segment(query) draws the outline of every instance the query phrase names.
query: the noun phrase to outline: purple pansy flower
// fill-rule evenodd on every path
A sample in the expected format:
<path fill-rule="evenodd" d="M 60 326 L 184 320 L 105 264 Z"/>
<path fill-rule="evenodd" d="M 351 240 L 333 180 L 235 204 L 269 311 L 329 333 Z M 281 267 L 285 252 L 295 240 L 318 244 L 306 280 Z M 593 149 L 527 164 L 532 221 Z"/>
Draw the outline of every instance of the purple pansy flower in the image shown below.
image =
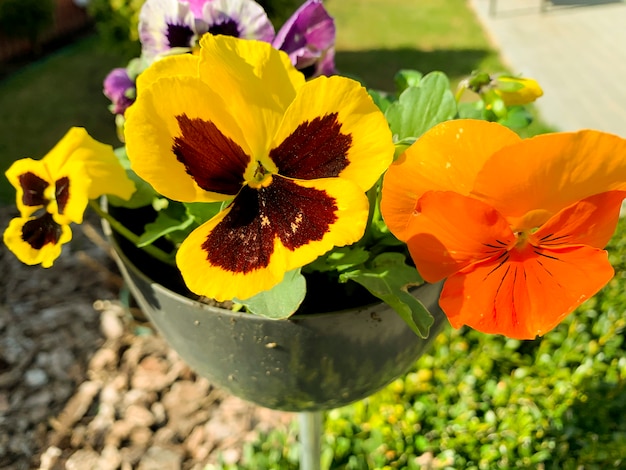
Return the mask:
<path fill-rule="evenodd" d="M 267 16 L 265 11 L 259 4 L 252 0 L 213 0 L 204 4 L 202 11 L 202 19 L 208 26 L 208 32 L 212 34 L 220 34 L 237 37 L 245 39 L 254 39 L 267 42 L 271 42 L 275 34 L 274 27 Z"/>
<path fill-rule="evenodd" d="M 295 66 L 309 77 L 321 75 L 331 75 L 335 73 L 334 58 L 335 28 L 334 20 L 328 13 L 324 7 L 321 0 L 307 0 L 287 21 L 282 27 L 272 42 L 273 46 L 286 52 Z"/>
<path fill-rule="evenodd" d="M 229 35 L 246 39 L 254 39 L 271 42 L 275 34 L 273 26 L 262 7 L 252 0 L 147 0 L 140 11 L 139 22 L 139 32 L 143 57 L 150 62 L 162 55 L 188 51 L 195 46 L 200 37 L 206 33 Z"/>
<path fill-rule="evenodd" d="M 112 102 L 111 111 L 115 114 L 124 114 L 125 110 L 134 102 L 136 90 L 134 80 L 131 79 L 125 68 L 115 68 L 108 74 L 103 83 L 104 93 Z"/>
<path fill-rule="evenodd" d="M 125 69 L 114 69 L 104 81 L 104 93 L 112 102 L 111 111 L 121 116 L 135 100 L 135 79 L 150 63 L 165 55 L 191 51 L 202 35 L 207 33 L 228 35 L 246 39 L 254 39 L 271 43 L 274 47 L 287 53 L 293 64 L 309 78 L 321 75 L 331 75 L 335 73 L 334 57 L 335 27 L 333 19 L 324 8 L 321 0 L 307 0 L 287 21 L 276 35 L 274 29 L 263 8 L 253 0 L 146 0 L 139 14 L 139 32 L 143 55 Z"/>
<path fill-rule="evenodd" d="M 191 10 L 188 2 L 176 0 L 147 0 L 143 5 L 139 15 L 139 36 L 142 46 L 142 54 L 146 60 L 150 62 L 159 56 L 164 54 L 187 51 L 195 44 L 199 35 L 196 20 Z"/>

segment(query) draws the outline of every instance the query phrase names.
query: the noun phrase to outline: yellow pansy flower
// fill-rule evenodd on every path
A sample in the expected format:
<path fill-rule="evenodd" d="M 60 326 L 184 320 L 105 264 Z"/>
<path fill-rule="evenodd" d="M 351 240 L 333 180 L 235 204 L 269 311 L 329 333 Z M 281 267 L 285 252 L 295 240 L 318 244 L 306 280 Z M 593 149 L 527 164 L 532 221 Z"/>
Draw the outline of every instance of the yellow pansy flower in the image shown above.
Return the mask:
<path fill-rule="evenodd" d="M 262 42 L 207 35 L 202 38 L 199 54 L 164 58 L 146 70 L 139 78 L 137 100 L 127 112 L 125 134 L 128 154 L 133 170 L 166 197 L 183 202 L 231 201 L 219 214 L 195 230 L 181 245 L 177 254 L 177 264 L 188 287 L 195 293 L 220 300 L 248 298 L 279 283 L 286 272 L 308 264 L 333 247 L 351 244 L 361 239 L 366 226 L 369 206 L 365 193 L 378 179 L 391 162 L 394 150 L 391 134 L 384 117 L 360 84 L 344 77 L 322 77 L 306 82 L 302 74 L 293 67 L 287 55 Z"/>
<path fill-rule="evenodd" d="M 16 203 L 21 216 L 12 220 L 4 233 L 4 243 L 23 263 L 31 265 L 40 264 L 44 267 L 50 267 L 61 252 L 61 246 L 71 240 L 70 222 L 81 223 L 89 199 L 94 199 L 104 194 L 115 195 L 128 200 L 136 188 L 127 177 L 125 171 L 118 161 L 111 147 L 96 141 L 82 128 L 72 128 L 41 161 L 27 158 L 14 162 L 5 174 L 16 190 Z"/>

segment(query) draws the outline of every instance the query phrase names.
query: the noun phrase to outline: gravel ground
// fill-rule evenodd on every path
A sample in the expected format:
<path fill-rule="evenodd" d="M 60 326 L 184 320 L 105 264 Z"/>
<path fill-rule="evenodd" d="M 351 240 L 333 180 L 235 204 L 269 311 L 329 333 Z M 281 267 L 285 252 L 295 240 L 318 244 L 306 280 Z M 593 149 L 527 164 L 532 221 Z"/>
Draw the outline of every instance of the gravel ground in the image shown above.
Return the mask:
<path fill-rule="evenodd" d="M 32 469 L 133 469 L 148 470 L 201 469 L 221 458 L 232 463 L 240 460 L 244 443 L 270 428 L 289 426 L 294 415 L 260 408 L 228 395 L 192 372 L 142 318 L 140 312 L 130 312 L 119 303 L 122 281 L 99 238 L 98 221 L 90 217 L 91 223 L 73 227 L 74 238 L 51 269 L 24 266 L 2 244 L 0 248 L 0 436 L 0 469 Z M 16 215 L 14 208 L 0 208 L 0 229 L 4 230 L 10 218 Z"/>

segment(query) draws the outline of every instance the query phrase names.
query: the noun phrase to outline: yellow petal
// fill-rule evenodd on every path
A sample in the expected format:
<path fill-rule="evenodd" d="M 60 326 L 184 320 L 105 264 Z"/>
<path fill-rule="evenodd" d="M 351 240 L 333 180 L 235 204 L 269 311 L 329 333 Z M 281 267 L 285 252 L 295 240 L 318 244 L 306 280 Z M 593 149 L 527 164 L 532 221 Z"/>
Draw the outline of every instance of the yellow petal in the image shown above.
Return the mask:
<path fill-rule="evenodd" d="M 52 179 L 45 164 L 41 161 L 34 160 L 29 158 L 24 158 L 14 162 L 5 173 L 8 180 L 16 190 L 16 205 L 20 213 L 24 217 L 28 217 L 36 211 L 44 207 L 47 199 L 52 196 L 54 191 Z M 30 186 L 30 188 L 26 188 L 22 185 Z M 22 182 L 25 177 L 26 181 Z"/>
<path fill-rule="evenodd" d="M 145 70 L 138 75 L 136 85 L 138 94 L 157 80 L 164 77 L 173 76 L 198 76 L 199 57 L 191 54 L 177 54 L 179 55 L 166 56 L 161 59 L 154 62 Z"/>
<path fill-rule="evenodd" d="M 90 190 L 95 183 L 92 178 L 88 173 L 84 164 L 79 160 L 67 162 L 59 174 L 55 176 L 55 180 L 54 189 L 56 197 L 51 197 L 50 203 L 46 208 L 47 212 L 51 213 L 54 219 L 58 224 L 65 225 L 72 222 L 81 224 L 83 220 L 83 216 L 87 206 L 89 198 Z M 126 175 L 116 158 L 115 163 L 121 170 L 121 174 L 125 180 Z M 96 197 L 104 193 L 98 193 Z"/>
<path fill-rule="evenodd" d="M 246 155 L 251 155 L 242 131 L 228 113 L 224 100 L 199 79 L 191 77 L 166 77 L 156 81 L 142 91 L 134 105 L 127 111 L 125 132 L 127 152 L 133 170 L 163 195 L 172 199 L 187 202 L 211 202 L 229 199 L 234 195 L 203 190 L 188 173 L 184 164 L 180 162 L 174 151 L 175 139 L 183 137 L 181 129 L 181 119 L 199 120 L 215 126 L 221 135 L 237 144 Z M 214 144 L 213 137 L 199 129 L 193 140 L 199 143 L 206 142 L 207 158 L 222 158 L 213 151 Z"/>
<path fill-rule="evenodd" d="M 626 140 L 613 135 L 596 131 L 587 130 L 578 132 L 546 134 L 527 139 L 496 152 L 484 165 L 477 177 L 472 194 L 484 200 L 506 216 L 516 230 L 530 229 L 543 224 L 553 215 L 572 204 L 588 197 L 608 191 L 626 189 Z"/>
<path fill-rule="evenodd" d="M 414 211 L 418 199 L 427 191 L 454 191 L 462 195 L 468 195 L 473 187 L 478 173 L 486 162 L 495 151 L 520 141 L 519 137 L 512 131 L 503 126 L 485 121 L 460 119 L 444 122 L 432 128 L 422 136 L 391 165 L 384 176 L 381 206 L 387 225 L 398 238 L 405 240 L 411 235 L 405 231 L 407 224 Z M 501 181 L 507 180 L 501 177 Z"/>
<path fill-rule="evenodd" d="M 274 139 L 270 156 L 276 164 L 281 175 L 303 179 L 338 176 L 352 180 L 365 191 L 373 185 L 392 161 L 394 149 L 391 133 L 383 115 L 359 83 L 343 77 L 319 77 L 307 83 L 299 89 L 295 99 L 288 109 L 280 128 Z M 284 146 L 284 142 L 290 142 L 289 146 Z"/>
<path fill-rule="evenodd" d="M 135 190 L 134 183 L 128 178 L 124 169 L 117 159 L 111 146 L 99 142 L 92 138 L 84 128 L 73 127 L 65 135 L 42 160 L 48 168 L 50 176 L 55 180 L 65 173 L 64 166 L 80 162 L 84 167 L 85 172 L 92 179 L 88 189 L 88 199 L 94 199 L 105 194 L 115 195 L 123 199 L 128 200 Z"/>
<path fill-rule="evenodd" d="M 368 202 L 361 189 L 351 181 L 334 178 L 314 181 L 294 181 L 275 176 L 270 185 L 260 189 L 247 188 L 238 195 L 229 208 L 191 233 L 178 249 L 177 264 L 189 289 L 198 294 L 222 301 L 233 298 L 246 299 L 279 283 L 286 272 L 309 263 L 334 247 L 354 243 L 361 237 L 364 231 L 368 213 Z"/>
<path fill-rule="evenodd" d="M 13 252 L 20 261 L 28 265 L 35 265 L 40 264 L 45 268 L 51 267 L 62 251 L 62 245 L 69 242 L 73 236 L 68 225 L 57 225 L 53 220 L 51 214 L 46 214 L 40 218 L 30 217 L 15 218 L 11 220 L 3 235 L 3 240 L 9 250 Z"/>
<path fill-rule="evenodd" d="M 22 216 L 26 217 L 45 207 L 46 211 L 52 214 L 58 223 L 65 224 L 72 222 L 81 223 L 88 199 L 96 198 L 103 194 L 113 194 L 125 199 L 129 199 L 136 188 L 117 159 L 111 147 L 100 143 L 91 138 L 83 128 L 72 128 L 42 160 L 23 159 L 15 162 L 6 173 L 9 180 L 17 189 L 17 206 Z"/>
<path fill-rule="evenodd" d="M 199 71 L 201 79 L 206 82 L 215 93 L 226 98 L 229 111 L 242 128 L 246 130 L 246 138 L 253 155 L 265 155 L 269 149 L 269 140 L 275 133 L 286 109 L 295 97 L 297 91 L 305 82 L 304 76 L 294 67 L 286 54 L 275 49 L 268 43 L 251 40 L 245 40 L 227 36 L 216 36 L 207 34 L 203 36 L 200 42 L 200 66 Z"/>

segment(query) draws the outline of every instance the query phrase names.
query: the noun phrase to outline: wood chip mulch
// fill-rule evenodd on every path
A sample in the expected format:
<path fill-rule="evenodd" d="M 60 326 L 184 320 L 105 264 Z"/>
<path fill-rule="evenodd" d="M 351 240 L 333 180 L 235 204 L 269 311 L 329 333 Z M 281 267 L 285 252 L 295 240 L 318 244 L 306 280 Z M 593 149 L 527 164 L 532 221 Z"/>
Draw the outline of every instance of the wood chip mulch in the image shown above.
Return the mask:
<path fill-rule="evenodd" d="M 0 469 L 82 470 L 87 469 L 157 470 L 202 469 L 208 464 L 223 461 L 233 463 L 241 461 L 244 443 L 274 428 L 289 429 L 294 414 L 267 410 L 242 401 L 212 386 L 206 379 L 196 376 L 138 314 L 132 315 L 119 300 L 123 283 L 104 247 L 99 245 L 98 221 L 91 216 L 83 226 L 73 226 L 74 238 L 51 269 L 24 266 L 1 244 L 0 249 L 0 441 Z M 0 207 L 0 227 L 1 231 L 16 214 L 13 208 Z"/>

